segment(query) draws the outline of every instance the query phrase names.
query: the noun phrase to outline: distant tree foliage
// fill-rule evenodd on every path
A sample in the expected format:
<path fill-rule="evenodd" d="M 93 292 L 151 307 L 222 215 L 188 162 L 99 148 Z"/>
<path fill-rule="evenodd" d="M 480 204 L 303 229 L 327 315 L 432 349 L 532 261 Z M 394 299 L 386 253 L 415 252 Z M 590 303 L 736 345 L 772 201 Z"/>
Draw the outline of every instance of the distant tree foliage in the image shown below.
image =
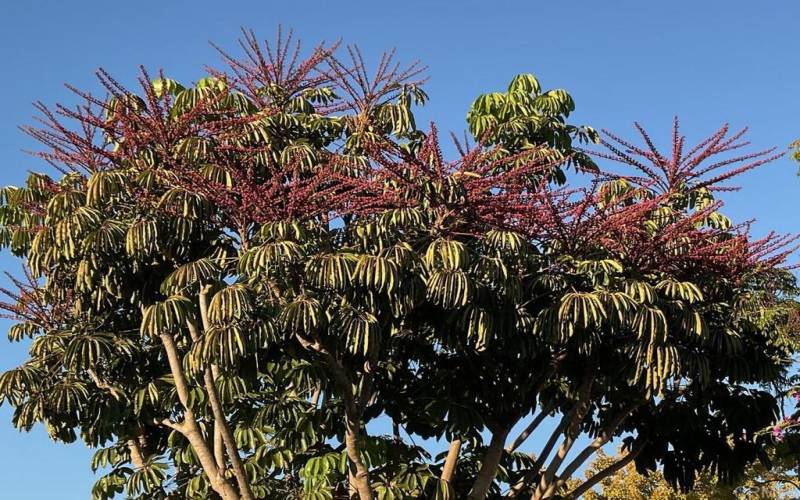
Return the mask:
<path fill-rule="evenodd" d="M 792 156 L 796 161 L 800 162 L 800 140 L 792 142 L 789 147 L 792 152 Z"/>
<path fill-rule="evenodd" d="M 675 491 L 667 482 L 659 471 L 638 472 L 632 461 L 615 474 L 604 479 L 596 490 L 588 491 L 584 498 L 588 500 L 748 500 L 764 500 L 795 499 L 800 492 L 800 478 L 798 478 L 798 464 L 789 462 L 775 463 L 768 469 L 759 463 L 748 466 L 742 479 L 734 485 L 719 484 L 710 472 L 699 473 L 692 491 L 685 493 Z M 600 452 L 587 469 L 586 475 L 591 476 L 612 464 L 619 458 Z"/>
<path fill-rule="evenodd" d="M 701 473 L 734 482 L 759 458 L 766 460 L 772 436 L 760 432 L 778 419 L 779 400 L 762 386 L 786 383 L 796 316 L 794 277 L 781 267 L 792 250 L 792 236 L 756 238 L 721 213 L 717 193 L 730 188 L 725 181 L 775 158 L 772 150 L 742 153 L 742 135 L 723 127 L 693 148 L 685 144 L 676 119 L 669 152 L 663 154 L 639 125 L 642 145 L 566 122 L 575 103 L 565 90 L 543 91 L 533 75 L 515 76 L 506 92 L 480 95 L 466 115 L 472 137 L 452 160 L 444 159 L 436 126 L 419 128 L 413 110 L 427 101 L 419 66 L 401 67 L 387 54 L 369 71 L 358 49 L 319 45 L 304 59 L 289 37 L 264 45 L 247 31 L 239 59 L 221 51 L 226 66 L 190 86 L 143 70 L 135 92 L 101 71 L 102 98 L 73 88 L 80 106 L 39 107 L 42 125 L 27 131 L 42 143 L 50 173 L 31 173 L 24 185 L 0 190 L 0 242 L 24 263 L 3 307 L 15 321 L 8 338 L 30 345 L 29 359 L 0 376 L 0 402 L 14 408 L 13 425 L 26 431 L 41 423 L 57 442 L 83 441 L 97 450 L 90 466 L 103 474 L 93 488 L 93 498 L 344 499 L 578 497 L 609 475 L 606 469 L 578 483 L 570 479 L 608 442 L 624 443 L 619 463 L 635 462 L 639 470 L 658 470 L 672 487 L 688 491 Z M 559 422 L 530 455 L 519 449 L 547 416 Z M 449 442 L 449 451 L 436 457 L 418 443 L 431 437 Z M 367 424 L 387 421 L 387 435 L 371 435 Z M 581 435 L 590 437 L 587 447 L 575 449 Z M 509 434 L 522 421 L 524 433 Z"/>

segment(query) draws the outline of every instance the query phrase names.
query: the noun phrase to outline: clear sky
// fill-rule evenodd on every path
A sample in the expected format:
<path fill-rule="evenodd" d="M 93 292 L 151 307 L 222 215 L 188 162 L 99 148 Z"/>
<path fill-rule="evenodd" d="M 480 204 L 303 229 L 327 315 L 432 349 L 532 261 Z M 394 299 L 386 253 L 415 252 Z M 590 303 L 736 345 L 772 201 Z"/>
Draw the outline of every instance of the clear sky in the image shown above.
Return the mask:
<path fill-rule="evenodd" d="M 27 170 L 46 169 L 40 162 L 21 152 L 36 146 L 16 128 L 31 123 L 32 101 L 75 103 L 62 83 L 97 91 L 93 71 L 102 66 L 124 83 L 131 83 L 140 64 L 186 82 L 199 79 L 205 65 L 220 65 L 210 41 L 235 52 L 240 26 L 254 28 L 262 38 L 272 38 L 278 24 L 291 29 L 309 46 L 323 39 L 358 44 L 369 57 L 395 46 L 402 61 L 420 60 L 429 67 L 428 92 L 432 100 L 418 116 L 424 121 L 435 120 L 442 131 L 463 131 L 465 111 L 477 93 L 503 89 L 511 77 L 520 72 L 536 73 L 545 88 L 563 87 L 570 91 L 578 105 L 572 121 L 609 129 L 632 138 L 632 121 L 640 121 L 662 145 L 668 139 L 672 116 L 679 115 L 690 143 L 703 138 L 727 121 L 734 127 L 749 126 L 753 147 L 783 147 L 800 136 L 800 41 L 797 28 L 800 17 L 800 2 L 770 0 L 576 1 L 383 1 L 181 1 L 7 0 L 0 7 L 0 184 L 20 183 Z M 10 410 L 0 407 L 0 498 L 11 500 L 87 499 L 93 479 L 88 463 L 90 452 L 79 445 L 53 445 L 40 427 L 29 435 L 19 433 L 10 426 Z M 726 213 L 736 221 L 757 218 L 756 231 L 800 232 L 796 210 L 800 187 L 796 166 L 786 157 L 738 180 L 744 190 L 728 195 Z M 0 338 L 0 370 L 6 370 L 23 360 L 24 346 L 5 344 Z M 0 270 L 16 271 L 19 265 L 6 255 L 0 256 Z M 3 333 L 9 324 L 0 322 Z"/>

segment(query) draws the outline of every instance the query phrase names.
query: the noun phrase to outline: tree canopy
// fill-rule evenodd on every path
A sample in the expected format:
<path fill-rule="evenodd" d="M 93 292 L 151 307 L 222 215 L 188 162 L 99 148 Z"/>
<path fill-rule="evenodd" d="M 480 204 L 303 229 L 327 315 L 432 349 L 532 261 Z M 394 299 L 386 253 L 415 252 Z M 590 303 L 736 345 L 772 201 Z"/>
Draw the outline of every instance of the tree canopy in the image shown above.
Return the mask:
<path fill-rule="evenodd" d="M 616 438 L 626 451 L 611 470 L 633 461 L 642 470 L 660 469 L 672 487 L 691 489 L 699 471 L 731 482 L 764 453 L 771 437 L 758 433 L 778 418 L 778 399 L 760 386 L 785 381 L 791 352 L 784 339 L 796 330 L 793 276 L 780 267 L 791 252 L 792 236 L 770 235 L 759 240 L 721 214 L 717 193 L 730 188 L 726 180 L 776 158 L 772 150 L 743 153 L 742 134 L 725 126 L 692 148 L 685 145 L 676 119 L 669 153 L 662 153 L 640 126 L 642 145 L 567 122 L 575 103 L 564 89 L 543 91 L 534 75 L 517 75 L 504 93 L 479 95 L 466 115 L 472 141 L 458 143 L 455 159 L 444 159 L 436 126 L 418 127 L 413 110 L 427 101 L 419 65 L 401 66 L 386 54 L 371 71 L 357 49 L 319 45 L 304 58 L 288 36 L 264 45 L 247 31 L 241 58 L 220 50 L 225 66 L 190 86 L 143 70 L 135 92 L 99 71 L 106 97 L 72 89 L 83 102 L 77 106 L 40 107 L 42 126 L 26 130 L 45 146 L 39 157 L 51 165 L 51 173 L 31 173 L 25 185 L 0 191 L 0 241 L 23 261 L 25 272 L 3 306 L 17 322 L 8 333 L 12 341 L 30 340 L 30 359 L 0 376 L 0 401 L 14 408 L 13 425 L 26 430 L 41 422 L 56 441 L 81 441 L 98 449 L 91 466 L 104 472 L 92 491 L 97 500 L 123 493 L 134 498 L 482 498 L 579 496 L 610 474 L 606 469 L 578 484 L 568 481 L 600 448 Z M 533 456 L 518 449 L 547 416 L 559 421 Z M 414 438 L 445 439 L 449 451 L 435 457 Z M 391 423 L 386 435 L 369 434 L 367 424 L 377 420 Z M 575 450 L 580 435 L 590 436 L 590 445 Z M 509 435 L 520 422 L 527 426 L 520 436 Z"/>

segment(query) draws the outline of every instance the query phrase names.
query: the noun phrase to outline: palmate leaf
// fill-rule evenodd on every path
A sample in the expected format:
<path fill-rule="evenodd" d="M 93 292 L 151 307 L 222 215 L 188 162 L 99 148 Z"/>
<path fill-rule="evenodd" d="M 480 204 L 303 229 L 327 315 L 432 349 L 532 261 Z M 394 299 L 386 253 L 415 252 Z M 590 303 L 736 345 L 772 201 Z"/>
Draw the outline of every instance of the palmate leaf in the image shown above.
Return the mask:
<path fill-rule="evenodd" d="M 458 270 L 440 270 L 432 271 L 427 278 L 426 282 L 427 290 L 427 295 L 429 299 L 445 308 L 455 308 L 467 305 L 471 301 L 475 291 L 475 285 L 465 271 Z"/>
<path fill-rule="evenodd" d="M 112 447 L 100 448 L 94 453 L 90 464 L 93 472 L 97 472 L 99 469 L 104 468 L 115 467 L 123 463 L 126 459 L 125 455 L 121 454 L 118 446 L 110 446 Z"/>
<path fill-rule="evenodd" d="M 123 492 L 127 483 L 127 477 L 133 470 L 127 467 L 113 468 L 113 470 L 96 481 L 92 489 L 92 500 L 109 500 L 113 498 L 119 493 Z"/>
<path fill-rule="evenodd" d="M 566 294 L 562 297 L 558 312 L 559 320 L 585 329 L 599 326 L 606 320 L 607 314 L 603 302 L 598 294 L 590 292 L 573 292 Z"/>
<path fill-rule="evenodd" d="M 490 311 L 476 306 L 468 306 L 461 315 L 463 326 L 466 332 L 468 338 L 474 341 L 477 348 L 482 349 L 491 339 L 495 333 L 495 321 Z"/>
<path fill-rule="evenodd" d="M 213 296 L 210 302 L 208 311 L 209 319 L 212 323 L 220 324 L 234 320 L 240 320 L 246 318 L 253 310 L 253 305 L 249 289 L 244 284 L 238 283 L 223 288 Z"/>
<path fill-rule="evenodd" d="M 379 254 L 380 256 L 388 259 L 396 263 L 402 271 L 406 271 L 417 272 L 421 270 L 422 266 L 422 261 L 419 256 L 407 242 L 400 242 L 383 249 Z"/>
<path fill-rule="evenodd" d="M 186 297 L 178 295 L 174 295 L 165 300 L 146 307 L 143 312 L 140 331 L 143 336 L 157 336 L 166 333 L 171 333 L 184 329 L 188 321 L 193 320 L 193 304 L 191 300 Z"/>
<path fill-rule="evenodd" d="M 259 272 L 263 272 L 269 275 L 271 272 L 275 272 L 279 267 L 285 264 L 298 263 L 304 255 L 301 245 L 292 241 L 274 241 L 257 246 L 250 249 L 242 255 L 239 261 L 239 271 L 246 274 L 254 274 Z"/>
<path fill-rule="evenodd" d="M 537 95 L 540 93 L 541 89 L 538 79 L 532 74 L 517 74 L 511 81 L 508 87 L 508 92 L 519 92 L 530 95 Z"/>
<path fill-rule="evenodd" d="M 182 218 L 195 219 L 201 217 L 208 211 L 208 202 L 201 196 L 181 188 L 172 188 L 163 193 L 158 203 L 158 207 L 166 210 L 170 213 L 179 214 Z"/>
<path fill-rule="evenodd" d="M 641 281 L 632 280 L 625 283 L 625 293 L 638 303 L 643 304 L 653 304 L 656 300 L 657 296 L 656 289 L 648 283 Z"/>
<path fill-rule="evenodd" d="M 277 221 L 264 224 L 259 231 L 259 237 L 263 240 L 268 242 L 291 241 L 295 243 L 305 241 L 309 235 L 305 225 L 298 221 Z"/>
<path fill-rule="evenodd" d="M 354 281 L 360 285 L 371 290 L 390 293 L 399 284 L 400 276 L 400 269 L 396 262 L 390 259 L 379 256 L 367 255 L 363 255 L 358 258 L 353 274 Z"/>
<path fill-rule="evenodd" d="M 51 198 L 47 204 L 47 215 L 45 221 L 47 223 L 54 223 L 71 215 L 76 210 L 84 205 L 86 196 L 83 192 L 75 190 L 67 190 L 58 193 Z"/>
<path fill-rule="evenodd" d="M 95 487 L 98 499 L 118 493 L 135 498 L 217 498 L 194 448 L 180 432 L 193 416 L 209 449 L 217 442 L 204 374 L 211 374 L 238 449 L 254 488 L 256 498 L 337 498 L 347 496 L 350 478 L 342 441 L 352 417 L 362 434 L 357 440 L 377 498 L 461 498 L 484 462 L 486 429 L 554 401 L 553 414 L 571 412 L 580 369 L 595 375 L 580 432 L 595 434 L 624 399 L 648 396 L 679 383 L 698 414 L 706 410 L 706 395 L 695 384 L 762 383 L 777 375 L 767 357 L 780 350 L 767 343 L 776 323 L 767 318 L 738 315 L 736 296 L 749 286 L 761 291 L 762 285 L 717 278 L 730 270 L 707 265 L 694 238 L 681 238 L 681 225 L 670 226 L 670 251 L 694 259 L 653 259 L 642 224 L 644 191 L 630 175 L 601 188 L 602 207 L 589 190 L 587 212 L 579 212 L 584 191 L 558 190 L 567 164 L 589 165 L 589 155 L 572 150 L 571 140 L 594 141 L 593 130 L 565 123 L 574 103 L 566 91 L 543 92 L 534 75 L 518 75 L 505 92 L 481 96 L 470 111 L 469 126 L 481 144 L 452 163 L 441 160 L 435 135 L 418 132 L 410 106 L 426 99 L 416 86 L 391 85 L 388 96 L 367 91 L 364 116 L 355 116 L 330 88 L 316 86 L 336 76 L 305 63 L 261 64 L 261 58 L 293 57 L 291 48 L 273 47 L 221 78 L 205 80 L 190 90 L 167 78 L 145 86 L 145 99 L 119 91 L 99 146 L 111 153 L 83 158 L 100 166 L 59 180 L 32 176 L 25 189 L 0 189 L 0 240 L 29 261 L 43 291 L 19 301 L 42 328 L 15 327 L 13 338 L 31 337 L 31 368 L 0 377 L 0 399 L 17 407 L 14 422 L 24 429 L 42 421 L 59 440 L 81 437 L 92 446 L 110 438 L 113 446 L 93 465 L 114 470 Z M 368 433 L 376 418 L 390 418 L 413 438 L 463 437 L 456 482 L 439 481 L 441 461 L 415 453 L 405 438 L 371 439 Z M 699 189 L 647 221 L 652 231 L 714 203 Z M 495 496 L 534 464 L 504 453 L 488 496 Z M 157 335 L 174 334 L 189 389 L 188 403 L 177 396 L 177 381 Z M 661 427 L 650 412 L 667 399 L 651 398 L 620 429 L 635 435 L 651 435 L 641 422 Z M 727 431 L 709 422 L 698 442 L 703 454 L 726 448 Z M 643 456 L 657 465 L 687 450 L 649 445 Z M 141 443 L 151 462 L 134 472 L 128 440 Z M 200 338 L 193 335 L 207 297 L 208 317 Z M 233 488 L 239 488 L 223 451 L 223 474 Z M 110 399 L 107 384 L 117 384 L 125 398 Z M 612 223 L 599 223 L 609 203 Z M 537 213 L 537 199 L 555 205 Z M 691 221 L 723 228 L 725 221 Z M 735 440 L 751 431 L 737 428 Z M 68 153 L 82 154 L 84 143 Z"/>
<path fill-rule="evenodd" d="M 200 174 L 205 178 L 226 188 L 230 189 L 233 185 L 233 179 L 231 173 L 226 169 L 218 165 L 212 164 L 205 164 L 200 169 Z"/>
<path fill-rule="evenodd" d="M 0 398 L 12 401 L 16 401 L 18 397 L 27 392 L 35 392 L 43 384 L 45 372 L 39 367 L 31 363 L 26 363 L 0 374 Z"/>
<path fill-rule="evenodd" d="M 487 246 L 499 252 L 505 257 L 520 257 L 525 255 L 531 248 L 529 243 L 519 234 L 511 231 L 495 230 L 494 229 L 487 232 L 484 237 L 484 241 Z"/>
<path fill-rule="evenodd" d="M 333 290 L 344 290 L 350 282 L 356 263 L 360 260 L 357 255 L 350 253 L 338 253 L 334 254 L 327 254 L 312 256 L 308 261 L 305 268 L 306 278 L 317 288 Z"/>
<path fill-rule="evenodd" d="M 193 499 L 208 498 L 209 496 L 210 485 L 206 476 L 205 475 L 193 476 L 187 483 L 186 488 L 186 493 L 187 497 Z"/>
<path fill-rule="evenodd" d="M 701 336 L 707 332 L 708 328 L 704 316 L 700 311 L 687 309 L 683 311 L 681 318 L 681 329 L 689 334 Z"/>
<path fill-rule="evenodd" d="M 191 162 L 210 162 L 217 145 L 213 139 L 208 137 L 187 137 L 178 141 L 175 147 L 175 152 L 184 159 Z"/>
<path fill-rule="evenodd" d="M 397 230 L 412 231 L 423 229 L 426 225 L 426 213 L 422 210 L 416 207 L 406 207 L 387 210 L 381 213 L 380 218 L 381 225 Z"/>
<path fill-rule="evenodd" d="M 50 356 L 56 356 L 63 357 L 65 350 L 70 338 L 74 335 L 72 331 L 68 330 L 51 330 L 45 335 L 34 338 L 30 347 L 30 352 L 33 357 L 42 358 Z"/>
<path fill-rule="evenodd" d="M 650 343 L 639 347 L 635 355 L 636 371 L 636 375 L 634 379 L 634 383 L 639 383 L 644 382 L 644 387 L 649 391 L 661 396 L 665 387 L 665 382 L 671 378 L 680 371 L 680 360 L 677 348 L 675 346 L 663 345 L 654 345 Z"/>
<path fill-rule="evenodd" d="M 633 321 L 633 327 L 637 334 L 639 339 L 647 339 L 651 343 L 664 341 L 667 337 L 668 331 L 667 318 L 663 311 L 657 307 L 641 306 L 637 311 Z"/>
<path fill-rule="evenodd" d="M 32 338 L 37 335 L 42 333 L 42 330 L 40 326 L 32 322 L 25 321 L 25 322 L 16 323 L 9 328 L 8 335 L 9 340 L 13 342 L 18 342 L 26 338 Z"/>
<path fill-rule="evenodd" d="M 127 232 L 125 225 L 121 222 L 112 220 L 104 220 L 101 225 L 86 235 L 83 240 L 83 251 L 87 252 L 91 251 L 103 254 L 111 254 L 123 251 Z"/>
<path fill-rule="evenodd" d="M 323 455 L 310 458 L 305 464 L 300 473 L 306 478 L 311 479 L 325 479 L 331 476 L 341 474 L 340 465 L 342 462 L 342 453 L 331 452 Z"/>
<path fill-rule="evenodd" d="M 568 116 L 575 108 L 575 102 L 567 91 L 560 89 L 554 89 L 546 92 L 535 97 L 533 101 L 533 107 L 549 114 Z"/>
<path fill-rule="evenodd" d="M 53 242 L 62 257 L 67 259 L 74 258 L 77 251 L 81 249 L 80 239 L 87 232 L 98 227 L 101 223 L 102 219 L 102 213 L 92 208 L 82 206 L 75 210 L 71 215 L 60 220 L 55 225 L 54 238 Z"/>
<path fill-rule="evenodd" d="M 339 327 L 345 336 L 347 349 L 354 354 L 360 354 L 364 356 L 368 356 L 377 352 L 381 343 L 380 326 L 376 317 L 368 311 L 359 310 L 348 305 L 339 308 L 337 316 L 337 322 L 340 326 Z"/>
<path fill-rule="evenodd" d="M 162 293 L 167 294 L 179 292 L 191 286 L 201 285 L 211 283 L 219 279 L 221 274 L 221 268 L 210 258 L 206 257 L 182 265 L 170 274 L 162 283 L 160 289 Z"/>
<path fill-rule="evenodd" d="M 430 243 L 425 254 L 424 261 L 429 269 L 439 269 L 451 271 L 461 269 L 467 269 L 470 262 L 470 256 L 466 246 L 461 242 L 455 240 L 445 239 L 437 239 Z"/>
<path fill-rule="evenodd" d="M 317 162 L 314 150 L 308 142 L 304 141 L 297 141 L 285 147 L 280 155 L 280 161 L 285 164 L 292 164 L 297 165 L 304 171 L 311 171 L 311 170 Z"/>
<path fill-rule="evenodd" d="M 109 360 L 115 351 L 114 346 L 115 340 L 113 335 L 109 333 L 101 333 L 81 334 L 79 333 L 70 339 L 64 354 L 64 364 L 74 370 L 82 370 L 92 368 L 102 361 Z"/>
<path fill-rule="evenodd" d="M 427 485 L 432 481 L 439 483 L 438 478 L 426 465 L 414 464 L 401 465 L 397 472 L 378 474 L 376 476 L 374 489 L 379 500 L 399 500 L 407 498 L 418 498 L 424 495 Z M 432 498 L 437 498 L 435 494 Z"/>
<path fill-rule="evenodd" d="M 111 170 L 109 171 L 101 171 L 93 173 L 87 182 L 86 199 L 85 197 L 86 205 L 97 208 L 110 201 L 111 197 L 123 192 L 128 181 L 128 176 L 129 172 L 117 170 Z"/>
<path fill-rule="evenodd" d="M 621 263 L 613 259 L 601 259 L 599 260 L 583 260 L 575 262 L 576 271 L 582 274 L 589 275 L 595 283 L 608 284 L 609 277 L 622 273 L 623 267 Z"/>
<path fill-rule="evenodd" d="M 191 242 L 197 226 L 194 220 L 192 219 L 179 216 L 173 216 L 166 219 L 166 224 L 167 232 L 170 236 L 169 245 L 174 245 L 187 244 Z"/>
<path fill-rule="evenodd" d="M 153 91 L 157 98 L 162 98 L 167 95 L 176 95 L 185 90 L 185 87 L 175 80 L 167 78 L 158 78 L 151 82 Z"/>
<path fill-rule="evenodd" d="M 693 303 L 703 301 L 703 295 L 700 289 L 693 283 L 684 281 L 668 280 L 662 280 L 656 285 L 656 289 L 668 297 L 675 299 L 680 299 L 688 303 Z"/>
<path fill-rule="evenodd" d="M 307 296 L 299 296 L 284 307 L 280 315 L 280 322 L 282 327 L 293 333 L 306 334 L 312 333 L 325 322 L 324 312 L 320 303 L 317 299 Z"/>
<path fill-rule="evenodd" d="M 132 224 L 128 229 L 126 236 L 126 251 L 129 256 L 137 258 L 143 258 L 153 254 L 159 250 L 159 229 L 158 224 L 155 220 L 149 219 L 143 219 Z"/>
<path fill-rule="evenodd" d="M 89 396 L 89 392 L 84 383 L 76 380 L 65 380 L 56 384 L 49 389 L 48 400 L 49 405 L 57 412 L 68 413 L 81 410 L 86 408 L 85 403 Z"/>
<path fill-rule="evenodd" d="M 129 495 L 137 495 L 143 493 L 152 494 L 161 488 L 162 484 L 167 477 L 168 464 L 154 460 L 155 457 L 151 457 L 144 465 L 144 466 L 133 471 L 128 478 L 126 488 Z"/>
<path fill-rule="evenodd" d="M 614 318 L 619 325 L 623 325 L 627 324 L 631 321 L 632 315 L 636 310 L 638 306 L 637 302 L 625 292 L 611 291 L 602 290 L 598 292 L 598 296 L 604 305 L 605 310 L 607 311 L 610 318 Z"/>
<path fill-rule="evenodd" d="M 221 376 L 216 381 L 220 398 L 224 404 L 230 404 L 236 401 L 240 398 L 246 396 L 251 389 L 244 378 L 236 376 Z M 237 427 L 235 434 L 238 443 L 240 440 L 239 433 L 244 431 L 245 429 L 241 427 Z"/>
<path fill-rule="evenodd" d="M 489 286 L 500 288 L 504 287 L 510 284 L 510 271 L 504 259 L 497 257 L 492 257 L 480 256 L 474 264 L 472 271 L 482 282 Z"/>
<path fill-rule="evenodd" d="M 234 438 L 238 447 L 243 450 L 254 450 L 258 447 L 269 443 L 269 438 L 266 433 L 252 427 L 238 426 L 234 431 Z"/>
<path fill-rule="evenodd" d="M 75 287 L 76 291 L 85 292 L 89 292 L 95 288 L 95 283 L 99 275 L 98 264 L 96 259 L 91 258 L 82 260 L 78 265 L 75 277 L 76 282 Z"/>
<path fill-rule="evenodd" d="M 138 413 L 142 412 L 144 408 L 148 405 L 153 408 L 158 408 L 159 404 L 162 399 L 162 391 L 166 388 L 164 381 L 160 380 L 152 381 L 134 391 L 133 394 L 134 411 Z"/>
<path fill-rule="evenodd" d="M 238 324 L 230 324 L 226 325 L 216 325 L 205 331 L 202 343 L 202 354 L 204 359 L 224 367 L 233 367 L 238 365 L 241 360 L 251 352 L 251 344 L 248 330 Z"/>

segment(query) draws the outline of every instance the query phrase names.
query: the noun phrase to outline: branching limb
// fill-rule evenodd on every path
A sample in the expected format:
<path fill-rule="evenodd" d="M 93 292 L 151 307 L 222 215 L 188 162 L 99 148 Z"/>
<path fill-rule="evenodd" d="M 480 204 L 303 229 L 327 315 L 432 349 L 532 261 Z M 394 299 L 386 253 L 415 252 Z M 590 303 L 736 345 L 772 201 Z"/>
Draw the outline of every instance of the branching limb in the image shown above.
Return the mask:
<path fill-rule="evenodd" d="M 593 382 L 593 377 L 589 374 L 584 378 L 578 391 L 577 399 L 564 435 L 564 439 L 556 454 L 543 475 L 537 488 L 532 496 L 532 500 L 539 500 L 548 496 L 554 490 L 555 484 L 554 479 L 559 468 L 574 444 L 578 434 L 580 424 L 588 411 L 590 406 L 590 395 Z"/>
<path fill-rule="evenodd" d="M 441 480 L 451 483 L 454 476 L 459 458 L 462 442 L 461 438 L 454 438 L 450 444 L 441 475 Z"/>
<path fill-rule="evenodd" d="M 522 478 L 510 489 L 507 496 L 511 497 L 515 497 L 531 484 L 537 476 L 557 443 L 558 439 L 562 436 L 569 420 L 569 415 L 564 415 L 559 423 L 551 434 L 542 450 L 532 468 L 526 472 Z"/>
<path fill-rule="evenodd" d="M 517 420 L 504 425 L 494 431 L 489 445 L 481 461 L 481 467 L 476 477 L 471 491 L 469 495 L 469 500 L 481 500 L 485 499 L 497 473 L 498 466 L 504 452 L 505 444 L 508 435 L 511 429 Z"/>
<path fill-rule="evenodd" d="M 215 451 L 218 452 L 218 434 L 220 434 L 232 466 L 242 497 L 246 500 L 254 499 L 248 478 L 232 431 L 225 414 L 216 386 L 213 368 L 206 369 L 204 373 L 204 382 L 215 421 Z M 203 326 L 206 331 L 211 327 L 208 317 L 208 290 L 204 289 L 199 296 L 200 310 Z M 195 326 L 190 324 L 190 332 Z M 219 458 L 215 452 L 215 461 Z M 193 335 L 197 334 L 196 330 Z"/>
<path fill-rule="evenodd" d="M 179 424 L 174 423 L 167 419 L 163 419 L 160 423 L 179 432 L 187 439 L 194 450 L 203 469 L 206 473 L 213 489 L 225 500 L 238 500 L 240 495 L 227 480 L 217 466 L 215 459 L 199 427 L 189 404 L 189 390 L 187 381 L 184 374 L 178 350 L 173 337 L 169 332 L 159 335 L 167 355 L 169 365 L 179 399 L 184 410 L 184 422 Z"/>
<path fill-rule="evenodd" d="M 326 363 L 341 394 L 344 403 L 346 416 L 345 421 L 345 447 L 349 463 L 351 484 L 353 482 L 361 500 L 372 500 L 373 494 L 369 477 L 369 472 L 360 455 L 359 440 L 362 432 L 361 425 L 361 412 L 353 394 L 353 384 L 341 362 L 329 351 L 323 346 L 319 338 L 308 339 L 299 334 L 295 336 L 300 344 L 307 350 L 317 353 Z"/>
<path fill-rule="evenodd" d="M 597 473 L 565 496 L 566 499 L 575 499 L 579 498 L 595 486 L 606 478 L 616 473 L 624 468 L 640 454 L 647 441 L 643 440 L 636 443 L 633 447 L 625 456 Z"/>
<path fill-rule="evenodd" d="M 517 450 L 530 436 L 538 427 L 552 410 L 552 404 L 547 408 L 542 410 L 531 422 L 514 440 L 506 449 L 506 452 L 510 454 Z"/>

